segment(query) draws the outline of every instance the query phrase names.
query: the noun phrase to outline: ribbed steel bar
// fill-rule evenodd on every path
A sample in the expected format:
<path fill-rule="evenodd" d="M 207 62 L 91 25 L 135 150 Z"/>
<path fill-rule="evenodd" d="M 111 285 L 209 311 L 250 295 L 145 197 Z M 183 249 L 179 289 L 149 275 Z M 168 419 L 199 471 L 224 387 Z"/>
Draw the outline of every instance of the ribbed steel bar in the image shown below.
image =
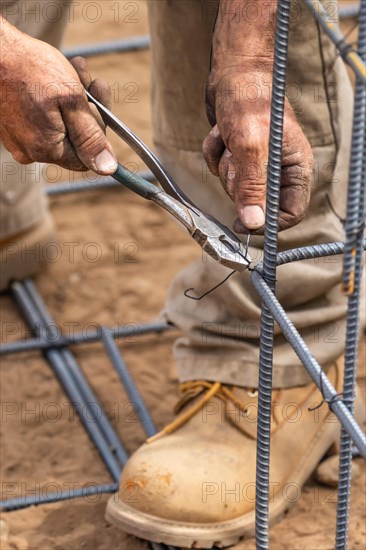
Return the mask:
<path fill-rule="evenodd" d="M 85 412 L 92 416 L 93 420 L 99 427 L 110 449 L 117 459 L 121 468 L 128 461 L 128 455 L 120 440 L 114 428 L 106 415 L 104 410 L 96 395 L 90 386 L 86 378 L 71 351 L 65 348 L 57 350 L 74 380 L 74 382 L 83 397 L 84 402 L 88 408 Z M 38 312 L 43 327 L 48 326 L 53 326 L 54 322 L 47 309 L 33 281 L 29 279 L 24 281 L 24 285 L 28 292 L 29 296 Z"/>
<path fill-rule="evenodd" d="M 365 214 L 366 154 L 366 87 L 358 78 L 356 89 L 349 184 L 348 205 L 346 223 L 346 240 L 344 252 L 344 263 L 343 284 L 349 295 L 348 304 L 345 352 L 345 366 L 343 388 L 343 401 L 350 411 L 354 413 L 354 405 L 359 343 L 360 320 L 360 309 L 363 268 L 363 233 Z M 348 542 L 352 463 L 352 441 L 348 434 L 342 428 L 340 449 L 338 491 L 336 533 L 335 546 L 337 550 L 342 550 L 347 547 Z M 362 59 L 366 61 L 366 0 L 361 3 L 359 38 L 359 44 L 358 48 Z"/>
<path fill-rule="evenodd" d="M 261 272 L 255 270 L 252 274 L 251 280 L 257 291 L 280 327 L 284 335 L 302 362 L 314 382 L 322 393 L 324 398 L 328 403 L 333 413 L 336 415 L 342 426 L 349 435 L 360 453 L 362 457 L 366 459 L 366 439 L 364 434 L 351 413 L 341 399 L 318 363 L 311 354 L 304 341 L 273 293 L 265 281 Z"/>
<path fill-rule="evenodd" d="M 110 188 L 121 187 L 120 183 L 116 181 L 113 177 L 100 177 L 97 181 L 81 180 L 72 183 L 67 182 L 58 184 L 54 184 L 45 186 L 45 193 L 50 196 L 57 196 L 72 193 Z M 138 172 L 137 175 L 148 181 L 155 181 L 155 176 L 149 171 Z"/>
<path fill-rule="evenodd" d="M 360 5 L 359 3 L 355 3 L 347 6 L 341 6 L 339 9 L 339 18 L 342 19 L 354 18 L 358 17 L 360 10 Z"/>
<path fill-rule="evenodd" d="M 63 347 L 70 345 L 74 345 L 97 342 L 101 340 L 102 330 L 103 327 L 98 327 L 100 328 L 91 330 L 86 333 L 82 332 L 78 332 L 69 336 L 61 336 L 51 337 L 48 339 L 43 337 L 21 341 L 5 343 L 0 346 L 0 356 L 9 354 Z M 119 327 L 111 330 L 112 334 L 115 339 L 133 337 L 154 333 L 162 333 L 175 328 L 174 326 L 163 323 L 146 323 L 148 324 L 136 325 L 132 324 L 128 327 Z M 51 327 L 56 325 L 52 324 Z"/>
<path fill-rule="evenodd" d="M 356 85 L 351 154 L 347 207 L 347 213 L 345 225 L 346 240 L 344 256 L 343 287 L 346 294 L 351 295 L 355 288 L 355 268 L 357 255 L 357 251 L 360 247 L 359 243 L 363 238 L 363 234 L 365 214 L 363 200 L 361 199 L 362 189 L 365 184 L 365 176 L 363 173 L 363 155 L 365 135 L 366 119 L 366 87 L 363 81 L 357 77 Z M 358 45 L 359 53 L 362 59 L 366 60 L 366 2 L 363 2 L 361 6 L 360 18 L 359 41 Z"/>
<path fill-rule="evenodd" d="M 280 252 L 277 256 L 277 266 L 284 265 L 295 261 L 299 261 L 329 256 L 333 256 L 343 254 L 344 250 L 344 242 L 334 242 L 332 243 L 327 243 L 303 247 Z M 262 264 L 257 264 L 256 269 L 260 271 L 262 270 Z M 366 239 L 363 239 L 363 249 L 366 250 Z"/>
<path fill-rule="evenodd" d="M 92 422 L 85 417 L 85 408 L 87 405 L 80 390 L 75 384 L 74 380 L 60 355 L 59 350 L 49 349 L 44 352 L 45 356 L 65 390 L 80 418 L 86 430 L 112 475 L 113 479 L 117 482 L 119 479 L 121 468 L 112 452 L 107 444 L 103 434 L 98 425 L 93 420 Z M 14 282 L 11 288 L 16 301 L 20 308 L 28 324 L 34 332 L 37 332 L 42 324 L 42 319 L 37 312 L 25 286 L 19 282 Z"/>
<path fill-rule="evenodd" d="M 306 5 L 310 10 L 315 18 L 332 41 L 336 46 L 340 54 L 344 60 L 352 69 L 358 77 L 366 83 L 366 67 L 364 62 L 356 50 L 348 44 L 337 23 L 331 20 L 328 14 L 319 0 L 303 0 Z"/>
<path fill-rule="evenodd" d="M 271 289 L 275 291 L 277 246 L 278 240 L 278 223 L 280 196 L 284 110 L 286 93 L 286 77 L 291 4 L 290 0 L 278 0 L 277 23 L 275 39 L 272 100 L 269 149 L 266 206 L 266 218 L 264 246 L 263 274 Z M 274 330 L 274 319 L 267 307 L 263 303 L 261 319 L 260 354 L 258 397 L 257 459 L 256 464 L 256 515 L 255 528 L 257 549 L 264 550 L 269 548 L 269 486 L 271 416 L 272 398 L 272 381 Z"/>
<path fill-rule="evenodd" d="M 71 47 L 63 50 L 62 53 L 69 59 L 79 56 L 88 57 L 113 53 L 123 53 L 142 50 L 150 48 L 151 42 L 149 35 L 144 35 L 140 36 L 136 36 L 131 38 L 95 43 Z"/>
<path fill-rule="evenodd" d="M 12 511 L 43 504 L 48 504 L 78 498 L 103 494 L 114 493 L 118 490 L 118 483 L 112 483 L 114 484 L 95 485 L 78 489 L 73 489 L 69 491 L 64 491 L 42 495 L 29 495 L 2 501 L 0 501 L 0 509 L 5 512 L 8 511 Z"/>
<path fill-rule="evenodd" d="M 102 330 L 102 339 L 107 353 L 115 369 L 116 370 L 129 398 L 135 407 L 145 432 L 148 437 L 152 436 L 157 432 L 156 427 L 152 419 L 141 395 L 131 377 L 124 361 L 118 349 L 110 329 L 104 327 Z"/>
<path fill-rule="evenodd" d="M 359 311 L 361 296 L 361 289 L 363 266 L 363 247 L 359 242 L 356 260 L 355 273 L 355 290 L 348 300 L 347 325 L 346 334 L 345 357 L 345 365 L 342 400 L 353 415 L 354 409 L 355 392 L 359 341 Z M 341 550 L 347 548 L 348 539 L 349 517 L 351 486 L 352 460 L 352 440 L 349 434 L 342 428 L 341 433 L 340 455 L 339 462 L 338 496 L 337 507 L 336 540 L 336 549 Z"/>

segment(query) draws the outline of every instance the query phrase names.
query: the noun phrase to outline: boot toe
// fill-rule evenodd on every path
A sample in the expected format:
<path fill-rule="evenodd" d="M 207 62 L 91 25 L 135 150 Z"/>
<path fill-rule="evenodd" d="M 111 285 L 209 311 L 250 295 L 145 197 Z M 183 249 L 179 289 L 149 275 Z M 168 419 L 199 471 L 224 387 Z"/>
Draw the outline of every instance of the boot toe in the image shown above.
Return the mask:
<path fill-rule="evenodd" d="M 252 475 L 250 480 L 243 471 L 243 453 L 233 452 L 233 447 L 229 448 L 217 442 L 200 441 L 195 443 L 186 440 L 182 441 L 178 436 L 172 435 L 152 444 L 145 444 L 131 457 L 124 469 L 121 479 L 119 497 L 123 503 L 139 511 L 152 515 L 158 515 L 164 519 L 184 522 L 209 523 L 233 519 L 253 509 L 254 503 L 254 479 L 255 465 L 244 461 L 247 466 L 244 470 Z M 254 457 L 254 452 L 250 455 Z"/>

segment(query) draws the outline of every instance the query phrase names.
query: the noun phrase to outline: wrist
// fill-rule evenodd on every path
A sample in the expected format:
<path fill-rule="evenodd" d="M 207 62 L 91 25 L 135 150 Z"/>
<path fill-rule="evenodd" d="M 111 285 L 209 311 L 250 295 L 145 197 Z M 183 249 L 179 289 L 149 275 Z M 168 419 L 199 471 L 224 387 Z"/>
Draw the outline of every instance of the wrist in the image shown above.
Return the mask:
<path fill-rule="evenodd" d="M 248 0 L 220 0 L 219 11 L 213 36 L 212 51 L 212 67 L 242 66 L 252 68 L 260 67 L 262 72 L 272 72 L 273 64 L 275 27 L 277 7 L 277 0 L 269 0 L 265 2 Z"/>

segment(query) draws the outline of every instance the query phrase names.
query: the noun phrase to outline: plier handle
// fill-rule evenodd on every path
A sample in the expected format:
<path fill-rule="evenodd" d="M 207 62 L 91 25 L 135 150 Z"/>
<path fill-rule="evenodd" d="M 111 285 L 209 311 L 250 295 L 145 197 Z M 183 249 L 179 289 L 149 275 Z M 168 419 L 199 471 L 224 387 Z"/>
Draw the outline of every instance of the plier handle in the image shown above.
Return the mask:
<path fill-rule="evenodd" d="M 243 271 L 249 267 L 251 260 L 245 248 L 237 236 L 229 229 L 213 217 L 205 213 L 192 202 L 183 192 L 162 165 L 159 160 L 149 148 L 121 121 L 108 109 L 86 90 L 87 99 L 96 106 L 106 125 L 112 129 L 141 159 L 152 172 L 162 189 L 128 170 L 120 164 L 112 177 L 137 194 L 160 205 L 182 224 L 186 228 L 193 239 L 200 245 L 203 250 L 215 260 L 227 267 L 237 271 Z"/>

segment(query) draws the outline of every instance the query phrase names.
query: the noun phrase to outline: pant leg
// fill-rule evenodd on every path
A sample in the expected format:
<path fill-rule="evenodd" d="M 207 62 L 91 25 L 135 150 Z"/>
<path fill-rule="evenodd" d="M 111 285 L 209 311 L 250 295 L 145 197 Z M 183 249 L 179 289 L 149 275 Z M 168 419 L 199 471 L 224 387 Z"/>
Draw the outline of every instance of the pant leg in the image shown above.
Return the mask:
<path fill-rule="evenodd" d="M 219 180 L 209 174 L 201 153 L 202 142 L 209 128 L 204 110 L 204 92 L 208 74 L 211 36 L 218 2 L 203 0 L 160 0 L 149 4 L 153 50 L 152 57 L 154 137 L 158 155 L 181 187 L 195 202 L 230 227 L 235 217 L 233 205 L 222 189 Z M 342 225 L 330 207 L 329 201 L 341 216 L 345 214 L 346 195 L 350 150 L 353 93 L 343 62 L 336 58 L 335 48 L 321 32 L 302 2 L 293 0 L 288 73 L 288 95 L 300 122 L 312 146 L 315 160 L 310 208 L 306 218 L 300 225 L 280 234 L 279 247 L 283 249 L 343 239 Z M 183 330 L 184 335 L 176 342 L 174 350 L 180 380 L 205 379 L 255 387 L 258 378 L 260 316 L 260 301 L 250 282 L 249 273 L 237 274 L 224 286 L 200 302 L 192 301 L 184 297 L 184 290 L 193 287 L 199 292 L 209 290 L 227 275 L 228 270 L 206 258 L 188 267 L 176 277 L 168 294 L 165 316 Z M 277 296 L 318 361 L 325 367 L 343 353 L 346 301 L 340 290 L 342 263 L 339 257 L 288 264 L 278 270 Z M 276 329 L 274 357 L 274 387 L 285 387 L 309 383 L 307 373 L 281 333 Z M 257 237 L 252 239 L 250 252 L 255 262 L 260 261 L 264 239 Z"/>
<path fill-rule="evenodd" d="M 4 146 L 0 144 L 1 181 L 0 188 L 0 207 L 1 211 L 0 224 L 0 241 L 5 240 L 30 228 L 40 222 L 45 216 L 47 204 L 43 188 L 44 183 L 43 170 L 43 165 L 37 163 L 29 165 L 22 165 L 16 162 Z M 23 32 L 53 45 L 59 48 L 68 17 L 71 1 L 57 0 L 50 3 L 31 0 L 22 0 L 8 1 L 0 0 L 0 13 L 12 24 Z"/>

